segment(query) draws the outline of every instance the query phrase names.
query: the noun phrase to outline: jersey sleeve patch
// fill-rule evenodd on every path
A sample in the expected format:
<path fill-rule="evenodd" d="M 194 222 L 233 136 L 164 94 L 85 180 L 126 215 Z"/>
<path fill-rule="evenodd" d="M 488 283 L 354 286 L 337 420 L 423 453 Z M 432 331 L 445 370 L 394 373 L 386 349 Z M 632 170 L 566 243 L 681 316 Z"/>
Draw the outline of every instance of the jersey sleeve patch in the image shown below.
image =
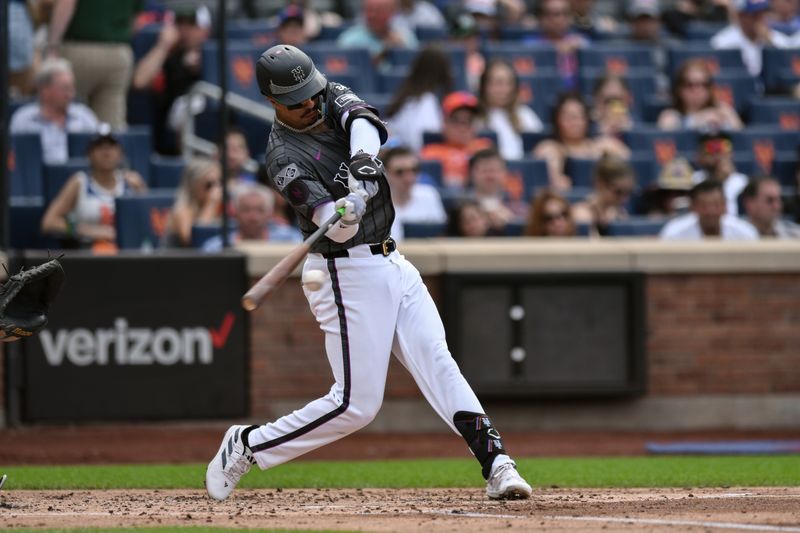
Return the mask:
<path fill-rule="evenodd" d="M 282 191 L 294 181 L 300 174 L 298 167 L 293 162 L 280 170 L 273 180 L 277 188 Z"/>
<path fill-rule="evenodd" d="M 303 180 L 296 180 L 288 184 L 286 190 L 286 195 L 290 202 L 294 205 L 300 206 L 305 204 L 309 197 L 310 192 L 308 187 Z"/>

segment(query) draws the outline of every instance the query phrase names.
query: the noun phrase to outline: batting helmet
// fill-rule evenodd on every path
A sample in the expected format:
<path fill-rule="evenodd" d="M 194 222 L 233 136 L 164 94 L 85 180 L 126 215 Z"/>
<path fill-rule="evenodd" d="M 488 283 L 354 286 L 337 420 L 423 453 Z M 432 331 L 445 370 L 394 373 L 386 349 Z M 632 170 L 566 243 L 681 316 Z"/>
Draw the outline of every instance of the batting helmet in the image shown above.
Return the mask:
<path fill-rule="evenodd" d="M 327 82 L 326 78 L 318 71 L 310 57 L 298 48 L 288 45 L 281 44 L 272 47 L 264 52 L 257 62 L 256 73 L 258 83 L 261 93 L 274 99 L 284 105 L 291 105 L 300 103 L 314 96 L 325 89 Z"/>

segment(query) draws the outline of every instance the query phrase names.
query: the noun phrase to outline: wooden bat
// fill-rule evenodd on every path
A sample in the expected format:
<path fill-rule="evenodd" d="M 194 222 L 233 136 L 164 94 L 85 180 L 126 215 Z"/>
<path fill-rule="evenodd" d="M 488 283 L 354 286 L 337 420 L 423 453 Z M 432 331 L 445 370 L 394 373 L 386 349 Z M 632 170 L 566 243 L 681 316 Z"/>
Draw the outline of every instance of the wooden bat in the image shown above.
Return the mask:
<path fill-rule="evenodd" d="M 340 208 L 311 235 L 293 249 L 277 264 L 251 287 L 241 300 L 243 308 L 248 311 L 253 311 L 278 287 L 286 280 L 303 260 L 312 247 L 344 214 L 344 208 Z"/>

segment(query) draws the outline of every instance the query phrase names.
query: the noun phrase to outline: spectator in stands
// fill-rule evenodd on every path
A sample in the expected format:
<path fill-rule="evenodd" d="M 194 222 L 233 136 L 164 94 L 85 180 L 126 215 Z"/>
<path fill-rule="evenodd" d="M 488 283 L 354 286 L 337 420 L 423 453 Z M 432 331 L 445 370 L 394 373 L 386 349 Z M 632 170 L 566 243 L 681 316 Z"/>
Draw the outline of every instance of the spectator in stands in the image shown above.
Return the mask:
<path fill-rule="evenodd" d="M 668 37 L 662 30 L 660 0 L 630 0 L 627 11 L 630 32 L 628 39 L 635 44 L 647 45 L 651 48 L 653 60 L 656 67 L 656 83 L 659 94 L 666 94 L 669 88 L 669 79 L 665 74 L 667 67 L 667 47 L 674 45 L 676 41 Z"/>
<path fill-rule="evenodd" d="M 188 162 L 184 170 L 175 201 L 167 223 L 166 240 L 167 246 L 176 247 L 187 247 L 191 245 L 191 233 L 193 224 L 212 224 L 219 223 L 222 209 L 222 189 L 221 170 L 218 162 L 208 159 L 198 158 Z"/>
<path fill-rule="evenodd" d="M 683 63 L 676 73 L 672 88 L 672 107 L 662 111 L 658 118 L 658 127 L 663 130 L 692 129 L 698 130 L 711 129 L 740 130 L 743 126 L 741 119 L 733 108 L 727 104 L 718 100 L 714 93 L 714 84 L 711 73 L 706 63 L 700 59 L 690 59 Z"/>
<path fill-rule="evenodd" d="M 603 135 L 592 138 L 589 134 L 589 114 L 585 103 L 579 95 L 572 93 L 564 93 L 556 102 L 552 115 L 553 137 L 540 142 L 534 149 L 533 156 L 547 160 L 550 186 L 558 191 L 568 190 L 571 186 L 571 180 L 564 172 L 566 158 L 597 159 L 606 152 L 628 160 L 631 151 L 618 139 Z"/>
<path fill-rule="evenodd" d="M 482 74 L 485 69 L 485 59 L 482 52 L 482 42 L 480 32 L 474 16 L 470 12 L 462 11 L 453 16 L 450 30 L 451 42 L 464 47 L 466 54 L 466 58 L 464 67 L 467 81 L 467 85 L 470 91 L 477 92 L 479 87 L 479 81 Z"/>
<path fill-rule="evenodd" d="M 738 14 L 732 23 L 711 38 L 711 46 L 716 49 L 740 49 L 744 64 L 751 76 L 760 76 L 762 65 L 762 52 L 764 47 L 789 48 L 792 44 L 792 39 L 777 31 L 769 28 L 767 21 L 767 14 L 770 8 L 769 0 L 733 0 Z"/>
<path fill-rule="evenodd" d="M 617 24 L 613 19 L 607 16 L 600 15 L 596 9 L 595 0 L 570 0 L 570 3 L 573 28 L 584 35 L 591 40 L 601 37 L 605 34 L 614 33 L 617 29 Z"/>
<path fill-rule="evenodd" d="M 565 89 L 576 89 L 578 82 L 578 71 L 577 50 L 590 44 L 587 38 L 571 29 L 572 22 L 570 6 L 568 0 L 540 0 L 535 13 L 539 23 L 539 33 L 527 39 L 523 42 L 548 43 L 555 47 L 557 54 L 557 67 Z"/>
<path fill-rule="evenodd" d="M 741 195 L 743 204 L 747 219 L 758 231 L 762 238 L 796 239 L 800 238 L 800 225 L 783 218 L 783 203 L 781 195 L 781 185 L 776 179 L 769 177 L 757 177 L 752 179 L 744 189 Z"/>
<path fill-rule="evenodd" d="M 40 133 L 43 152 L 43 160 L 45 164 L 53 164 L 64 163 L 69 158 L 67 136 L 68 132 L 94 132 L 98 126 L 98 120 L 92 111 L 85 105 L 73 102 L 75 94 L 75 85 L 74 76 L 69 62 L 60 58 L 51 58 L 43 62 L 36 76 L 36 82 L 38 101 L 21 107 L 11 116 L 10 133 Z"/>
<path fill-rule="evenodd" d="M 770 5 L 771 11 L 768 24 L 770 28 L 789 36 L 797 34 L 800 30 L 800 2 L 797 0 L 771 0 Z"/>
<path fill-rule="evenodd" d="M 457 206 L 452 209 L 448 216 L 448 230 L 447 235 L 453 237 L 462 237 L 479 238 L 499 235 L 492 228 L 489 216 L 476 200 L 470 199 L 462 199 Z"/>
<path fill-rule="evenodd" d="M 395 222 L 392 229 L 392 236 L 397 240 L 404 238 L 403 223 L 445 224 L 447 217 L 439 192 L 434 186 L 418 182 L 420 166 L 416 153 L 406 146 L 398 146 L 383 150 L 380 156 L 385 168 L 392 195 L 392 200 L 395 210 Z"/>
<path fill-rule="evenodd" d="M 234 197 L 234 203 L 236 228 L 230 232 L 228 243 L 234 245 L 245 241 L 264 242 L 291 242 L 296 243 L 302 241 L 302 234 L 293 226 L 276 224 L 272 217 L 274 206 L 274 193 L 269 189 L 261 185 L 253 184 L 246 184 L 237 188 Z M 217 235 L 205 241 L 202 245 L 202 250 L 206 252 L 220 252 L 223 248 L 223 241 L 221 236 Z"/>
<path fill-rule="evenodd" d="M 669 221 L 662 229 L 659 235 L 662 240 L 701 240 L 705 238 L 718 238 L 724 240 L 757 240 L 759 236 L 758 231 L 749 223 L 730 214 L 726 213 L 726 203 L 721 183 L 715 180 L 709 179 L 694 186 L 690 192 L 691 204 L 691 212 L 677 217 Z"/>
<path fill-rule="evenodd" d="M 523 219 L 527 212 L 527 207 L 524 203 L 511 200 L 505 188 L 507 169 L 506 163 L 495 148 L 488 148 L 475 153 L 469 161 L 470 193 L 478 202 L 489 217 L 492 229 L 501 235 L 509 223 L 515 220 Z"/>
<path fill-rule="evenodd" d="M 115 199 L 130 191 L 141 192 L 147 189 L 141 176 L 136 172 L 120 168 L 124 155 L 120 142 L 114 135 L 108 125 L 104 124 L 89 144 L 87 153 L 90 165 L 88 172 L 81 171 L 71 176 L 48 207 L 42 220 L 41 226 L 44 233 L 58 235 L 62 240 L 64 247 L 90 247 L 99 252 L 112 251 L 116 250 L 115 207 Z"/>
<path fill-rule="evenodd" d="M 426 47 L 416 56 L 408 74 L 394 95 L 387 111 L 389 135 L 398 140 L 400 144 L 408 146 L 417 152 L 423 147 L 423 135 L 424 131 L 441 132 L 443 124 L 441 106 L 441 96 L 450 93 L 453 87 L 453 79 L 449 56 L 438 47 Z"/>
<path fill-rule="evenodd" d="M 478 99 L 470 93 L 459 91 L 447 95 L 443 101 L 442 108 L 444 117 L 443 136 L 443 142 L 424 146 L 421 152 L 422 159 L 437 160 L 441 162 L 443 174 L 443 186 L 454 191 L 463 191 L 467 183 L 469 158 L 477 151 L 492 146 L 492 142 L 488 139 L 477 137 L 477 132 L 475 124 L 478 107 Z"/>
<path fill-rule="evenodd" d="M 236 127 L 229 127 L 225 138 L 226 146 L 228 181 L 229 186 L 235 186 L 245 183 L 256 183 L 256 178 L 255 173 L 246 168 L 251 159 L 249 150 L 244 132 L 240 129 Z"/>
<path fill-rule="evenodd" d="M 520 159 L 524 157 L 522 132 L 542 132 L 543 125 L 537 114 L 529 107 L 519 102 L 519 78 L 512 64 L 503 59 L 493 59 L 487 66 L 480 80 L 479 91 L 479 127 L 497 132 L 498 147 L 504 159 Z"/>
<path fill-rule="evenodd" d="M 572 215 L 575 222 L 588 224 L 590 228 L 590 234 L 596 236 L 608 236 L 608 227 L 611 222 L 626 220 L 629 216 L 627 205 L 636 186 L 633 169 L 627 162 L 615 156 L 604 154 L 598 161 L 594 170 L 594 190 L 584 201 L 574 204 L 572 208 Z"/>
<path fill-rule="evenodd" d="M 729 20 L 729 12 L 726 1 L 714 0 L 677 0 L 672 7 L 664 12 L 662 19 L 666 27 L 671 33 L 683 37 L 687 37 L 687 28 L 690 22 L 695 21 L 701 22 L 724 23 Z"/>
<path fill-rule="evenodd" d="M 412 31 L 407 27 L 397 23 L 394 17 L 398 12 L 397 0 L 363 0 L 363 19 L 342 33 L 337 40 L 337 44 L 344 48 L 352 48 L 359 47 L 368 49 L 375 65 L 381 68 L 386 68 L 390 67 L 385 61 L 385 55 L 390 48 L 409 48 L 413 49 L 418 47 L 418 40 Z"/>
<path fill-rule="evenodd" d="M 572 217 L 569 203 L 564 197 L 549 189 L 544 189 L 533 198 L 526 225 L 523 231 L 523 236 L 540 237 L 550 237 L 559 238 L 576 236 L 576 225 Z"/>
<path fill-rule="evenodd" d="M 19 95 L 27 95 L 31 92 L 34 69 L 34 27 L 25 0 L 11 0 L 7 3 L 8 43 L 7 56 L 10 75 L 10 86 L 12 96 Z"/>
<path fill-rule="evenodd" d="M 202 67 L 202 47 L 209 37 L 211 28 L 211 16 L 208 9 L 202 5 L 195 8 L 181 8 L 175 12 L 174 21 L 166 16 L 156 44 L 136 65 L 133 78 L 133 87 L 140 90 L 151 89 L 155 95 L 155 116 L 153 127 L 155 145 L 158 152 L 165 155 L 176 155 L 180 153 L 172 132 L 167 127 L 170 111 L 175 103 L 188 92 L 192 85 L 201 79 Z M 187 103 L 184 98 L 181 102 Z"/>
<path fill-rule="evenodd" d="M 690 206 L 689 192 L 693 186 L 693 170 L 689 162 L 684 157 L 677 157 L 666 163 L 659 174 L 656 182 L 642 193 L 642 210 L 647 216 L 656 217 L 666 217 L 687 212 Z"/>
<path fill-rule="evenodd" d="M 699 138 L 696 162 L 699 169 L 693 175 L 694 184 L 710 179 L 718 181 L 723 187 L 727 203 L 727 214 L 738 215 L 738 197 L 749 181 L 747 176 L 736 171 L 733 159 L 733 147 L 730 135 L 723 131 L 716 132 L 704 132 Z"/>
<path fill-rule="evenodd" d="M 432 3 L 425 0 L 399 0 L 399 9 L 395 16 L 398 22 L 413 31 L 419 28 L 433 28 L 446 29 L 446 21 L 441 11 Z"/>
<path fill-rule="evenodd" d="M 593 89 L 592 100 L 591 117 L 595 124 L 599 133 L 610 137 L 621 138 L 623 132 L 630 130 L 634 124 L 630 110 L 633 100 L 627 85 L 622 77 L 607 72 L 597 80 Z"/>
<path fill-rule="evenodd" d="M 306 20 L 303 8 L 295 4 L 289 4 L 277 15 L 278 24 L 275 34 L 276 39 L 274 44 L 286 44 L 302 48 L 310 39 L 309 34 L 305 25 Z"/>
<path fill-rule="evenodd" d="M 58 54 L 71 62 L 74 70 L 78 97 L 89 105 L 101 121 L 109 123 L 114 129 L 126 127 L 127 95 L 133 69 L 133 54 L 130 44 L 134 20 L 142 5 L 141 0 L 118 0 L 111 2 L 104 0 L 60 0 L 54 4 L 48 35 L 47 48 L 48 54 Z"/>

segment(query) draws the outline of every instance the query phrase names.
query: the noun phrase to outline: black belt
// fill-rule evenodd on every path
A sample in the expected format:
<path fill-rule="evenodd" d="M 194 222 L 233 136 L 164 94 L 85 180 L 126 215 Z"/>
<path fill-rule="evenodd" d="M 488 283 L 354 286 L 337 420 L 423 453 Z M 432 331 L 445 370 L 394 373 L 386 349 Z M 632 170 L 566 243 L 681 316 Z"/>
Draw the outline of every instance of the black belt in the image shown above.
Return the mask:
<path fill-rule="evenodd" d="M 374 255 L 380 255 L 387 256 L 396 250 L 397 246 L 393 238 L 390 237 L 380 243 L 372 244 L 369 245 L 370 252 Z M 348 249 L 325 253 L 320 254 L 326 259 L 330 259 L 349 257 Z"/>

